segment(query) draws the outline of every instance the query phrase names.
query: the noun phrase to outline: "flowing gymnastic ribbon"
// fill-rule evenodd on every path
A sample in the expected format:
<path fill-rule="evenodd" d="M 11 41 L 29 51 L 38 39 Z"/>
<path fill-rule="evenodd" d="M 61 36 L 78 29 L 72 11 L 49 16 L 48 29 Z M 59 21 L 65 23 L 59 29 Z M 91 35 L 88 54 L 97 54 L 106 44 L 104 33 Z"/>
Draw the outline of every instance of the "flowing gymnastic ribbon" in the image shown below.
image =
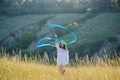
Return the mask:
<path fill-rule="evenodd" d="M 75 42 L 76 42 L 77 38 L 76 34 L 67 28 L 57 24 L 48 23 L 47 26 L 51 27 L 55 27 L 63 29 L 69 32 L 69 34 L 70 32 L 73 37 L 73 40 L 69 42 L 66 42 L 60 39 L 55 38 L 45 37 L 39 40 L 36 46 L 38 48 L 46 46 L 54 46 L 55 48 L 55 44 L 49 44 L 51 43 L 44 44 L 40 43 L 45 40 L 55 41 L 55 40 L 59 42 L 60 43 L 64 44 L 65 45 L 69 45 Z"/>

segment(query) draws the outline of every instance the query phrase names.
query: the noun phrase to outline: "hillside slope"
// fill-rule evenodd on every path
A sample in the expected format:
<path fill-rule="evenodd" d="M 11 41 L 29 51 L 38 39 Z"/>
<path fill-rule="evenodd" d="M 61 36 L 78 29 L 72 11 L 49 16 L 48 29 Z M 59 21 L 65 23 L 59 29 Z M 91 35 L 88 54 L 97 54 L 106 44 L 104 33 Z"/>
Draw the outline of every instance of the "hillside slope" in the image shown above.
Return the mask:
<path fill-rule="evenodd" d="M 28 15 L 18 16 L 7 18 L 5 17 L 1 18 L 0 25 L 0 29 L 1 27 L 0 32 L 0 41 L 6 37 L 11 33 L 24 27 L 28 27 L 32 25 L 33 24 L 37 23 L 44 18 L 52 16 L 54 16 L 54 14 L 49 14 L 51 15 L 47 14 L 49 15 L 45 14 L 47 15 Z"/>
<path fill-rule="evenodd" d="M 96 41 L 101 40 L 107 39 L 109 36 L 117 33 L 120 32 L 120 13 L 104 13 L 102 14 L 101 14 L 93 18 L 86 21 L 85 22 L 82 26 L 83 27 L 79 27 L 75 32 L 76 33 L 78 37 L 77 44 L 80 44 L 81 45 L 85 43 L 88 43 Z M 62 38 L 66 40 L 67 41 L 68 41 L 70 34 L 63 36 Z"/>
<path fill-rule="evenodd" d="M 84 22 L 84 24 L 80 27 L 76 29 L 75 33 L 77 34 L 77 38 L 78 38 L 75 44 L 70 45 L 70 48 L 73 50 L 78 52 L 79 53 L 80 51 L 80 47 L 81 49 L 83 45 L 85 45 L 89 46 L 84 48 L 96 49 L 94 48 L 99 49 L 101 44 L 102 44 L 101 41 L 108 39 L 108 37 L 112 36 L 110 35 L 115 35 L 120 32 L 120 13 L 103 13 L 99 15 Z M 72 40 L 71 34 L 68 34 L 60 38 L 62 39 L 69 42 L 71 40 Z M 94 46 L 91 46 L 92 45 Z M 79 50 L 76 50 L 77 49 Z"/>
<path fill-rule="evenodd" d="M 95 46 L 89 46 L 94 48 L 101 47 L 95 43 L 103 44 L 98 42 L 104 40 L 108 39 L 108 37 L 112 35 L 116 35 L 116 33 L 119 33 L 120 27 L 120 14 L 119 12 L 117 13 L 104 13 L 97 15 L 97 16 L 84 21 L 84 22 L 80 20 L 83 18 L 84 14 L 58 14 L 36 15 L 26 15 L 22 16 L 12 17 L 9 18 L 5 17 L 5 19 L 2 18 L 0 22 L 0 29 L 1 27 L 0 34 L 0 40 L 1 40 L 11 33 L 24 27 L 27 27 L 33 24 L 38 24 L 40 20 L 41 20 L 48 17 L 53 16 L 55 16 L 47 20 L 46 23 L 49 22 L 57 24 L 64 25 L 64 26 L 77 21 L 78 25 L 80 25 L 75 29 L 71 31 L 74 31 L 76 34 L 78 39 L 77 40 L 75 44 L 69 45 L 70 50 L 71 49 L 79 52 L 80 51 L 75 49 L 78 49 L 83 45 L 87 44 L 85 45 L 91 44 Z M 47 26 L 43 26 L 42 31 L 37 32 L 37 39 L 31 43 L 27 50 L 33 50 L 37 49 L 35 47 L 38 39 L 39 39 L 46 36 L 47 37 L 53 37 L 52 33 L 51 28 Z M 67 35 L 66 33 L 62 36 L 58 38 L 65 40 L 64 41 L 68 42 L 72 40 L 72 38 L 71 34 L 68 33 Z M 61 31 L 63 31 L 62 28 Z M 82 26 L 81 24 L 82 22 Z M 52 35 L 49 35 L 50 34 Z"/>
<path fill-rule="evenodd" d="M 59 14 L 56 16 L 50 19 L 46 22 L 46 24 L 49 23 L 53 23 L 62 25 L 69 24 L 75 21 L 76 20 L 77 20 L 83 16 L 82 14 L 72 14 L 68 13 L 70 14 Z M 53 30 L 52 32 L 51 27 L 47 26 L 44 26 L 44 29 L 41 29 L 43 30 L 38 33 L 37 32 L 37 36 L 38 40 L 32 42 L 28 48 L 27 49 L 28 51 L 32 51 L 36 50 L 36 44 L 39 39 L 45 37 L 54 37 L 53 34 Z M 41 38 L 41 36 L 42 36 L 42 37 Z"/>
<path fill-rule="evenodd" d="M 78 39 L 77 39 L 76 43 L 69 46 L 69 48 L 74 49 L 72 50 L 80 51 L 75 49 L 77 49 L 85 44 L 87 45 L 88 44 L 92 45 L 90 44 L 94 45 L 89 47 L 93 47 L 94 50 L 94 48 L 98 48 L 103 44 L 98 42 L 101 41 L 108 39 L 108 37 L 112 35 L 116 35 L 116 33 L 119 33 L 120 28 L 119 24 L 120 26 L 120 13 L 102 13 L 95 17 L 87 20 L 83 23 L 82 24 L 82 26 L 77 27 L 77 29 L 73 31 L 76 33 Z M 64 14 L 51 18 L 53 19 L 48 20 L 48 22 L 49 22 L 62 25 L 66 25 L 76 21 L 77 20 L 81 18 L 82 18 L 83 15 L 81 14 L 68 14 L 62 15 Z M 58 38 L 65 40 L 64 41 L 68 42 L 72 40 L 72 38 L 71 34 L 65 34 L 61 37 Z M 34 44 L 31 44 L 31 47 L 33 47 L 32 45 Z M 46 31 L 42 31 L 42 33 L 44 32 Z M 52 36 L 48 36 L 46 37 L 50 37 Z M 97 44 L 95 43 L 99 43 L 99 45 Z M 45 30 L 48 29 L 47 27 Z M 81 24 L 81 23 L 77 23 L 80 24 Z M 35 43 L 34 41 L 33 43 Z M 62 29 L 61 30 L 62 32 Z M 34 46 L 35 48 L 35 45 Z"/>

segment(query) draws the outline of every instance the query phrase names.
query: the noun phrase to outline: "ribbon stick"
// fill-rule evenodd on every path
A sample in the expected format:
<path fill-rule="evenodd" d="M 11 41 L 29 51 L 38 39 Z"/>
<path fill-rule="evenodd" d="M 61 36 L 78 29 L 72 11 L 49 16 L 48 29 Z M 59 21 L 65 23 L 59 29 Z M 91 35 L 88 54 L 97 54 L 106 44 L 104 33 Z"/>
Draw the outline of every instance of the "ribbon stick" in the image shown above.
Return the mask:
<path fill-rule="evenodd" d="M 46 40 L 55 41 L 56 40 L 60 43 L 64 44 L 65 45 L 69 45 L 75 42 L 76 42 L 77 38 L 76 34 L 67 28 L 63 26 L 56 24 L 48 23 L 47 25 L 50 27 L 55 27 L 60 28 L 65 30 L 71 34 L 73 38 L 73 40 L 69 42 L 66 42 L 62 40 L 55 38 L 45 37 L 40 39 L 37 44 L 36 47 L 38 48 L 46 46 L 51 46 L 55 47 L 55 44 L 42 44 L 42 41 Z"/>

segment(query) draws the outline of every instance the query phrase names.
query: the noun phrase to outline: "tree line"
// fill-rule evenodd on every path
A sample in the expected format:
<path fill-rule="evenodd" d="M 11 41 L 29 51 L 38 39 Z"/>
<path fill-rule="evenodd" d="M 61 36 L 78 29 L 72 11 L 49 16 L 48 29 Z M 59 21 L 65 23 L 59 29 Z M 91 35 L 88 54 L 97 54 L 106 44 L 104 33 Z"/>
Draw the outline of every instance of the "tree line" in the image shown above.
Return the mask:
<path fill-rule="evenodd" d="M 18 15 L 23 14 L 38 13 L 58 13 L 71 12 L 75 13 L 73 12 L 85 12 L 87 8 L 91 8 L 94 11 L 119 11 L 120 9 L 120 0 L 0 0 L 0 5 L 1 9 L 0 10 L 0 14 L 13 15 L 11 14 L 15 15 L 13 14 Z"/>

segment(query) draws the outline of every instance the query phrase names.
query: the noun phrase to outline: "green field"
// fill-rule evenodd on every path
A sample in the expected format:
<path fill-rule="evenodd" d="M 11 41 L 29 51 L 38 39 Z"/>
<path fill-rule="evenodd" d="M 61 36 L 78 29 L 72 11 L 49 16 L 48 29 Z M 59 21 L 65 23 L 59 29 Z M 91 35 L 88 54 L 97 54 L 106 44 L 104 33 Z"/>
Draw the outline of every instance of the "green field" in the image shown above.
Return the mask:
<path fill-rule="evenodd" d="M 43 18 L 46 18 L 51 16 L 56 16 L 54 14 L 51 15 L 51 14 L 50 15 L 23 15 L 23 16 L 15 16 L 16 17 L 6 18 L 6 17 L 0 18 L 3 19 L 2 21 L 0 21 L 0 28 L 2 28 L 0 29 L 0 40 L 4 39 L 7 36 L 12 32 L 16 31 L 16 30 L 18 30 L 24 27 L 28 27 L 41 21 L 40 20 L 42 20 Z M 3 18 L 5 18 L 4 20 Z"/>
<path fill-rule="evenodd" d="M 49 20 L 49 22 L 62 25 L 68 24 L 73 22 L 77 20 L 83 16 L 83 14 L 61 14 L 63 15 L 59 15 L 55 17 L 53 17 L 53 18 Z"/>
<path fill-rule="evenodd" d="M 79 18 L 80 14 L 57 14 L 58 15 L 57 17 L 56 14 L 45 14 L 41 15 L 43 14 L 40 15 L 26 15 L 20 16 L 10 17 L 10 18 L 6 16 L 1 16 L 0 19 L 0 29 L 1 27 L 0 32 L 0 40 L 4 39 L 4 38 L 10 34 L 10 33 L 20 29 L 24 27 L 28 27 L 34 24 L 39 23 L 42 19 L 53 16 L 54 16 L 56 17 L 54 17 L 48 21 L 54 23 L 58 22 L 59 24 L 61 21 L 61 24 L 67 24 L 72 22 L 78 18 Z M 46 29 L 45 31 L 43 30 L 42 32 L 46 32 Z M 56 22 L 54 22 L 55 20 Z M 63 22 L 65 23 L 62 23 Z"/>
<path fill-rule="evenodd" d="M 77 35 L 77 39 L 78 37 L 76 44 L 73 45 L 74 47 L 88 43 L 94 42 L 107 39 L 109 36 L 114 35 L 117 33 L 119 33 L 120 27 L 120 14 L 119 12 L 117 13 L 102 13 L 98 15 L 95 17 L 88 19 L 83 22 L 81 21 L 83 18 L 84 14 L 74 14 L 70 13 L 64 14 L 51 14 L 31 15 L 27 15 L 11 17 L 7 17 L 5 16 L 1 17 L 0 26 L 0 40 L 4 39 L 7 36 L 12 32 L 13 32 L 22 28 L 31 26 L 35 24 L 38 24 L 42 19 L 46 18 L 51 17 L 47 22 L 49 22 L 62 25 L 67 25 L 71 23 L 75 22 L 79 20 L 78 25 L 79 25 L 74 31 Z M 50 34 L 47 32 L 49 32 L 51 28 L 47 26 L 43 26 L 41 32 L 40 30 L 37 34 L 37 38 L 39 38 L 44 35 L 46 34 Z M 65 34 L 61 37 L 58 37 L 62 39 L 63 39 L 68 42 L 72 40 L 72 38 L 71 34 Z M 50 37 L 52 36 L 48 36 L 46 37 Z M 61 30 L 62 32 L 62 29 Z"/>
<path fill-rule="evenodd" d="M 64 25 L 69 24 L 75 21 L 76 20 L 77 20 L 83 16 L 82 14 L 60 14 L 48 20 L 47 22 L 57 24 Z M 44 26 L 43 30 L 38 33 L 38 37 L 39 37 L 47 33 L 47 32 L 52 28 L 48 26 Z M 53 37 L 53 36 L 52 35 L 52 37 Z"/>
<path fill-rule="evenodd" d="M 0 21 L 2 21 L 2 20 L 10 18 L 11 17 L 0 15 Z"/>
<path fill-rule="evenodd" d="M 101 14 L 95 17 L 84 22 L 84 23 L 81 28 L 80 26 L 75 32 L 77 34 L 78 38 L 77 42 L 76 43 L 81 45 L 85 43 L 96 42 L 94 41 L 104 40 L 108 38 L 109 36 L 114 35 L 119 32 L 120 32 L 120 13 L 105 13 Z M 68 35 L 63 36 L 62 39 L 66 39 L 64 40 L 69 41 L 69 38 L 68 37 L 72 36 L 68 34 Z"/>
<path fill-rule="evenodd" d="M 82 26 L 80 26 L 76 29 L 75 33 L 77 34 L 78 38 L 77 43 L 81 44 L 93 42 L 95 41 L 107 39 L 109 36 L 114 35 L 119 32 L 120 28 L 120 13 L 103 13 L 91 19 L 85 21 Z M 72 23 L 73 22 L 78 19 L 82 18 L 83 15 L 81 14 L 67 14 L 63 15 L 64 14 L 54 17 L 48 21 L 50 22 L 63 25 L 66 24 Z M 60 38 L 65 40 L 67 41 L 71 41 L 69 40 L 72 39 L 70 34 L 66 34 L 68 35 L 64 35 L 64 36 Z M 41 31 L 44 32 L 46 31 Z M 68 37 L 70 38 L 65 38 Z"/>

